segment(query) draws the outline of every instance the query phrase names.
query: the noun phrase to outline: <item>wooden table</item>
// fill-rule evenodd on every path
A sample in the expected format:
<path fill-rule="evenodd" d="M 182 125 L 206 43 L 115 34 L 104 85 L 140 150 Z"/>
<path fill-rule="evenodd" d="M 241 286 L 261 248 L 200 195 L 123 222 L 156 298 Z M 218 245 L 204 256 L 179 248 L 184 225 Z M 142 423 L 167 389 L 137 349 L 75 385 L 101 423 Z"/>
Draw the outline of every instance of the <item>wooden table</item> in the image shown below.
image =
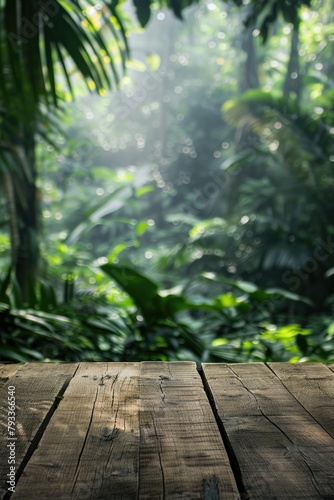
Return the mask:
<path fill-rule="evenodd" d="M 270 363 L 230 364 L 204 364 L 198 372 L 193 362 L 144 362 L 140 363 L 52 363 L 0 364 L 1 430 L 0 499 L 7 499 L 12 495 L 15 500 L 74 499 L 203 499 L 207 500 L 230 499 L 334 499 L 334 365 Z M 8 429 L 8 392 L 16 397 L 15 424 Z M 15 494 L 7 490 L 13 479 L 16 471 Z M 8 460 L 16 460 L 11 469 Z"/>

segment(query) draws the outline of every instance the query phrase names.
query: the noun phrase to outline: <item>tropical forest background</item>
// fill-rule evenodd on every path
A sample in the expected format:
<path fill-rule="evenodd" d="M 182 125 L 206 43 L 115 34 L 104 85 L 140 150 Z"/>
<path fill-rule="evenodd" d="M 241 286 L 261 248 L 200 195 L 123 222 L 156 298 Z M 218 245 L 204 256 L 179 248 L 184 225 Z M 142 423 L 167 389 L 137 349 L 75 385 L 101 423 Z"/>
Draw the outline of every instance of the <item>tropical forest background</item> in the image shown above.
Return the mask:
<path fill-rule="evenodd" d="M 0 7 L 0 359 L 7 361 L 88 361 L 187 360 L 219 362 L 274 361 L 334 361 L 334 0 L 199 0 L 124 1 L 58 0 L 1 0 Z"/>

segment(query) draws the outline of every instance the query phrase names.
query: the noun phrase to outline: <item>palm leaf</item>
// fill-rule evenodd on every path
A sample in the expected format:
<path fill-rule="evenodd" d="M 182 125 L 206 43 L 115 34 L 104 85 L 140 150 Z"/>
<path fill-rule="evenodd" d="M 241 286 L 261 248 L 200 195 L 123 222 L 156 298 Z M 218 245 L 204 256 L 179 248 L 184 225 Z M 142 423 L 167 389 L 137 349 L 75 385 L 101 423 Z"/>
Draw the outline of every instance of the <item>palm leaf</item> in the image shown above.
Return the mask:
<path fill-rule="evenodd" d="M 5 95 L 17 96 L 18 102 L 24 103 L 21 110 L 16 111 L 21 120 L 22 111 L 27 111 L 27 104 L 32 103 L 28 112 L 35 112 L 41 99 L 53 105 L 58 105 L 58 98 L 55 74 L 58 64 L 62 69 L 70 92 L 73 97 L 73 87 L 71 82 L 76 71 L 80 73 L 89 89 L 112 88 L 113 84 L 119 82 L 119 71 L 114 57 L 115 46 L 119 52 L 123 67 L 129 52 L 124 25 L 114 5 L 106 3 L 101 14 L 102 27 L 106 27 L 114 41 L 111 47 L 103 30 L 97 29 L 87 7 L 87 3 L 80 0 L 53 1 L 52 11 L 48 10 L 46 3 L 33 0 L 4 0 L 0 13 L 2 40 L 0 40 L 0 67 L 8 67 L 8 71 L 0 83 L 0 101 L 5 103 Z M 117 28 L 111 20 L 112 15 L 117 21 Z M 10 105 L 14 112 L 16 106 Z M 95 2 L 89 2 L 93 7 Z M 28 27 L 32 33 L 27 33 Z"/>
<path fill-rule="evenodd" d="M 57 51 L 58 60 L 62 68 L 64 76 L 66 81 L 72 98 L 74 97 L 74 91 L 71 82 L 70 76 L 68 71 L 66 67 L 65 60 L 60 47 L 57 43 L 55 43 L 56 53 Z"/>
<path fill-rule="evenodd" d="M 52 48 L 51 41 L 49 37 L 49 31 L 45 25 L 44 28 L 44 46 L 46 63 L 48 74 L 48 79 L 51 93 L 54 105 L 57 106 L 57 98 L 55 78 L 54 65 L 53 53 Z"/>

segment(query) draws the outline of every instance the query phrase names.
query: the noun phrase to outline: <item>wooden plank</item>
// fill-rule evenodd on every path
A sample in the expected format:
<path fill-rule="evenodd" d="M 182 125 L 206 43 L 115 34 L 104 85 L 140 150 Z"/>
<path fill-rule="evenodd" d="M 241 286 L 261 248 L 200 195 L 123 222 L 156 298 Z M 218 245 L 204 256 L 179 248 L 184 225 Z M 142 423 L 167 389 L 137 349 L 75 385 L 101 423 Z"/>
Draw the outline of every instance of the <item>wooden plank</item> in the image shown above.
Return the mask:
<path fill-rule="evenodd" d="M 327 367 L 320 363 L 300 363 L 296 364 L 280 363 L 267 363 L 270 368 L 293 396 L 318 423 L 334 438 L 334 373 Z"/>
<path fill-rule="evenodd" d="M 3 373 L 7 379 L 4 385 L 0 388 L 1 410 L 0 420 L 1 424 L 0 445 L 3 458 L 0 465 L 0 499 L 8 492 L 7 475 L 10 471 L 8 461 L 10 450 L 7 445 L 14 442 L 15 450 L 15 471 L 18 478 L 27 458 L 37 444 L 38 437 L 48 419 L 58 404 L 57 397 L 68 383 L 77 368 L 77 364 L 54 363 L 50 364 L 32 363 L 3 366 Z M 16 407 L 15 412 L 15 436 L 9 436 L 7 427 L 8 417 L 8 407 L 7 402 L 9 386 L 15 386 Z"/>
<path fill-rule="evenodd" d="M 332 364 L 326 365 L 330 370 L 334 372 L 334 363 L 330 363 Z"/>
<path fill-rule="evenodd" d="M 40 444 L 28 464 L 18 484 L 15 495 L 18 500 L 31 498 L 32 490 L 34 500 L 55 499 L 135 499 L 137 494 L 138 474 L 139 433 L 138 409 L 139 405 L 139 366 L 135 363 L 82 363 L 67 389 L 41 440 Z"/>
<path fill-rule="evenodd" d="M 265 500 L 269 499 L 284 500 L 304 500 L 324 498 L 334 498 L 334 440 L 310 415 L 296 400 L 267 366 L 261 363 L 247 364 L 203 364 L 204 374 L 213 397 L 218 414 L 226 433 L 226 439 L 235 456 L 235 469 L 240 468 L 245 498 Z"/>
<path fill-rule="evenodd" d="M 239 495 L 226 452 L 213 414 L 194 363 L 190 362 L 161 363 L 143 362 L 141 366 L 140 387 L 140 425 L 141 431 L 139 499 L 179 499 L 183 498 L 198 499 L 238 499 Z"/>
<path fill-rule="evenodd" d="M 6 387 L 8 386 L 7 382 L 9 379 L 11 377 L 17 373 L 18 369 L 25 365 L 17 363 L 13 364 L 12 363 L 6 364 L 8 363 L 4 364 L 0 364 L 0 388 L 6 385 Z"/>

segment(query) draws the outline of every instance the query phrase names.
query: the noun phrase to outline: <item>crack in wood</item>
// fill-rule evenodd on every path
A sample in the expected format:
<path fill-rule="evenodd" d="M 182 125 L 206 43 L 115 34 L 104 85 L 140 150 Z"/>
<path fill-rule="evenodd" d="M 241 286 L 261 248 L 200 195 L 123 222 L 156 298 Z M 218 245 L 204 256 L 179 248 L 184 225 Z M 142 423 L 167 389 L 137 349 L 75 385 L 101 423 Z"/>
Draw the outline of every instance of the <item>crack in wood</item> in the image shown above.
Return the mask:
<path fill-rule="evenodd" d="M 88 437 L 92 423 L 97 400 L 99 392 L 99 387 L 105 386 L 104 381 L 113 377 L 107 373 L 101 376 L 100 381 L 96 390 L 95 397 L 94 399 L 89 422 L 86 433 L 78 459 L 76 467 L 74 474 L 74 479 L 72 487 L 71 494 L 72 495 L 77 482 L 78 477 L 80 470 L 80 464 L 82 456 L 83 455 Z M 116 426 L 117 416 L 119 407 L 117 406 L 115 417 L 115 426 L 111 433 L 104 435 L 104 441 L 110 441 L 115 440 L 119 433 L 119 430 Z M 111 407 L 115 406 L 114 405 L 115 393 L 114 385 L 118 378 L 119 374 L 117 373 L 113 380 L 111 385 L 112 395 Z M 95 376 L 92 378 L 97 381 L 98 377 Z M 106 370 L 108 370 L 108 365 Z"/>
<path fill-rule="evenodd" d="M 92 422 L 95 409 L 95 407 L 98 395 L 99 390 L 97 387 L 90 416 L 90 418 L 83 443 L 81 448 L 77 462 L 76 467 L 74 474 L 74 479 L 71 494 L 73 493 L 77 480 L 80 468 L 80 464 L 82 455 L 84 451 L 88 437 Z"/>
<path fill-rule="evenodd" d="M 317 480 L 314 475 L 314 473 L 309 465 L 306 460 L 302 452 L 300 452 L 300 454 L 303 460 L 311 475 L 311 479 L 312 483 L 316 490 L 319 495 L 319 498 L 323 499 L 324 497 L 321 493 L 319 489 Z"/>
<path fill-rule="evenodd" d="M 166 396 L 163 390 L 162 383 L 164 382 L 162 381 L 166 379 L 167 378 L 162 378 L 160 375 L 159 389 L 161 393 L 161 399 L 164 404 L 165 404 L 165 398 Z"/>
<path fill-rule="evenodd" d="M 264 363 L 267 367 L 273 374 L 277 380 L 278 380 L 294 399 L 303 409 L 327 434 L 332 438 L 334 439 L 334 435 L 325 428 L 321 423 L 297 398 L 294 394 L 284 382 L 275 372 L 268 363 Z M 322 391 L 320 387 L 319 388 L 326 396 L 328 398 L 332 399 L 331 397 Z M 315 381 L 314 377 L 312 380 Z"/>
<path fill-rule="evenodd" d="M 326 398 L 331 399 L 329 400 L 334 400 L 334 397 L 333 397 L 325 391 L 323 387 L 322 387 L 318 381 L 320 379 L 317 379 L 317 383 L 316 384 L 320 392 L 326 396 Z M 326 380 L 325 378 L 324 380 Z"/>
<path fill-rule="evenodd" d="M 259 411 L 264 418 L 269 421 L 269 423 L 273 425 L 275 427 L 288 439 L 290 443 L 295 444 L 287 434 L 280 428 L 278 424 L 277 424 L 272 420 L 264 413 L 256 396 L 244 383 L 242 379 L 239 376 L 233 369 L 231 366 L 227 367 L 231 370 L 245 390 L 252 395 L 256 402 Z"/>
<path fill-rule="evenodd" d="M 161 471 L 162 483 L 162 500 L 165 500 L 165 493 L 166 489 L 165 482 L 165 478 L 164 471 L 162 463 L 161 454 L 161 444 L 160 440 L 157 440 L 158 444 L 157 450 L 158 454 L 159 463 Z M 158 435 L 154 416 L 152 413 L 152 420 L 155 433 L 155 434 L 158 439 Z"/>
<path fill-rule="evenodd" d="M 104 384 L 105 386 L 104 381 L 110 379 L 111 377 L 110 375 L 106 374 L 107 375 L 103 375 L 100 380 L 99 386 L 104 386 Z M 116 380 L 118 375 L 116 375 L 115 380 Z"/>
<path fill-rule="evenodd" d="M 104 428 L 102 431 L 102 436 L 104 441 L 111 441 L 115 439 L 119 436 L 120 432 L 120 428 L 119 430 L 116 426 L 110 433 L 108 428 Z"/>
<path fill-rule="evenodd" d="M 307 462 L 305 457 L 303 453 L 288 435 L 283 431 L 278 424 L 277 424 L 264 413 L 260 406 L 260 404 L 255 394 L 249 389 L 245 385 L 243 381 L 239 376 L 233 369 L 230 365 L 229 368 L 234 374 L 244 389 L 250 393 L 254 398 L 257 404 L 259 410 L 261 414 L 266 419 L 276 428 L 282 433 L 287 440 L 297 448 L 300 453 L 296 456 L 301 458 L 310 472 L 311 476 L 311 481 L 320 497 L 322 499 L 319 489 L 317 481 L 311 468 Z M 285 386 L 281 380 L 279 379 L 281 383 Z M 276 374 L 274 375 L 278 378 Z M 298 400 L 296 401 L 300 404 Z M 304 408 L 303 405 L 300 406 Z"/>

